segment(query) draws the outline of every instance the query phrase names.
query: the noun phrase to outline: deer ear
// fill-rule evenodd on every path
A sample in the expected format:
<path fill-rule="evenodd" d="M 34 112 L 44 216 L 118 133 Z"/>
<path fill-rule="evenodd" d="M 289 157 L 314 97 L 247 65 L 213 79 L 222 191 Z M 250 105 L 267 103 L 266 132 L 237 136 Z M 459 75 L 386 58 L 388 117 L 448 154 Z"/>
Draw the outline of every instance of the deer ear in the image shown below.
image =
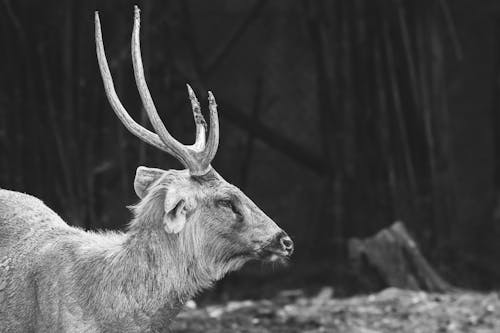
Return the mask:
<path fill-rule="evenodd" d="M 163 219 L 165 231 L 168 233 L 178 233 L 184 228 L 186 221 L 186 217 L 188 210 L 187 200 L 180 195 L 179 192 L 174 189 L 169 189 L 165 198 L 164 208 L 165 210 Z"/>
<path fill-rule="evenodd" d="M 147 193 L 149 186 L 162 176 L 166 172 L 163 170 L 155 168 L 150 168 L 141 166 L 137 168 L 134 183 L 134 188 L 136 193 L 138 197 L 142 199 Z"/>

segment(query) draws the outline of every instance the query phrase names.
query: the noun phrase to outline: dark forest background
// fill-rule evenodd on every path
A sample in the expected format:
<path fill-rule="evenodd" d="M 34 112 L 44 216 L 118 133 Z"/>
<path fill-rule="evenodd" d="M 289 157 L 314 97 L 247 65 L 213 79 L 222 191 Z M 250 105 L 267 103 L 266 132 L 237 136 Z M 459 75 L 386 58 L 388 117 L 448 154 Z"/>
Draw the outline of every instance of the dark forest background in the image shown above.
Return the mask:
<path fill-rule="evenodd" d="M 305 286 L 332 284 L 343 290 L 357 290 L 345 248 L 349 237 L 366 237 L 398 220 L 404 221 L 431 262 L 443 276 L 456 285 L 483 289 L 500 286 L 500 13 L 499 1 L 445 0 L 334 0 L 98 1 L 0 1 L 0 187 L 26 192 L 41 198 L 71 224 L 90 229 L 123 229 L 131 215 L 126 206 L 136 202 L 132 184 L 137 165 L 177 169 L 181 165 L 169 156 L 146 145 L 127 132 L 111 110 L 105 96 L 95 54 L 93 14 L 99 9 L 107 55 L 118 93 L 130 114 L 149 128 L 135 85 L 129 51 L 134 3 L 142 9 L 141 41 L 147 79 L 159 112 L 173 135 L 183 143 L 192 143 L 195 131 L 185 84 L 189 82 L 204 102 L 210 88 L 218 100 L 222 140 L 213 164 L 220 174 L 239 187 L 293 237 L 297 251 L 289 268 L 272 270 L 252 265 L 230 277 L 215 290 L 219 293 L 244 285 Z"/>

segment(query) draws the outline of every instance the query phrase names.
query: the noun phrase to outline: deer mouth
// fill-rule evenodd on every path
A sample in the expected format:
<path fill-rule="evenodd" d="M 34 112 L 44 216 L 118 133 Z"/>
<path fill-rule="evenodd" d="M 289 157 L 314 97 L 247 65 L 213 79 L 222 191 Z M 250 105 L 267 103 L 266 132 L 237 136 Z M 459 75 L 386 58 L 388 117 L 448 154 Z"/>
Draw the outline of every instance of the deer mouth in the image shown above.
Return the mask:
<path fill-rule="evenodd" d="M 267 262 L 287 261 L 290 257 L 289 253 L 285 251 L 266 247 L 258 251 L 248 251 L 235 254 L 230 257 L 229 260 L 240 259 L 257 260 L 261 260 Z"/>
<path fill-rule="evenodd" d="M 293 247 L 293 243 L 290 239 L 290 243 L 284 243 L 282 240 L 284 234 L 288 240 L 289 239 L 287 235 L 282 233 L 275 237 L 273 239 L 263 243 L 258 242 L 254 242 L 254 247 L 234 254 L 229 257 L 229 260 L 239 260 L 243 259 L 250 260 L 258 260 L 264 262 L 274 263 L 276 262 L 286 264 L 290 258 L 294 251 Z"/>
<path fill-rule="evenodd" d="M 287 251 L 271 248 L 264 248 L 260 253 L 259 255 L 259 259 L 264 261 L 267 262 L 277 262 L 286 263 L 289 259 L 291 255 L 291 253 Z"/>

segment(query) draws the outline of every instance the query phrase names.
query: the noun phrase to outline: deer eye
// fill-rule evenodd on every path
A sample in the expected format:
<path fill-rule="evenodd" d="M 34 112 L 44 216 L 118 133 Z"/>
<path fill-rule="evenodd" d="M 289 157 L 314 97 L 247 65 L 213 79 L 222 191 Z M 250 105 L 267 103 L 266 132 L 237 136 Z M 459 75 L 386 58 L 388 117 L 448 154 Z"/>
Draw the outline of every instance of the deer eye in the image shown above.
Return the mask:
<path fill-rule="evenodd" d="M 218 206 L 228 208 L 233 210 L 234 206 L 233 202 L 231 200 L 227 199 L 221 199 L 217 201 Z"/>
<path fill-rule="evenodd" d="M 228 199 L 222 199 L 218 201 L 218 205 L 225 208 L 231 209 L 233 213 L 237 215 L 237 216 L 241 216 L 241 214 L 237 207 L 235 205 L 233 201 Z"/>

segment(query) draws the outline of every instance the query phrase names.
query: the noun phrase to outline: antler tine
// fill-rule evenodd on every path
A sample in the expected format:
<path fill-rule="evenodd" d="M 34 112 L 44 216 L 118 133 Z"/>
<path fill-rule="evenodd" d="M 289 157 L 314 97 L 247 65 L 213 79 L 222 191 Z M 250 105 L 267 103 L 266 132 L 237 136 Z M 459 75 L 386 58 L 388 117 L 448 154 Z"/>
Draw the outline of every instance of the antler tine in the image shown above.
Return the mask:
<path fill-rule="evenodd" d="M 106 94 L 112 108 L 125 127 L 134 135 L 148 143 L 160 149 L 170 152 L 170 150 L 163 144 L 158 135 L 148 130 L 137 123 L 131 118 L 117 96 L 105 54 L 102 36 L 100 20 L 97 10 L 95 13 L 95 27 L 96 51 L 100 70 Z"/>
<path fill-rule="evenodd" d="M 140 48 L 140 9 L 135 5 L 134 24 L 131 42 L 131 50 L 136 84 L 145 109 L 156 133 L 151 132 L 134 121 L 123 106 L 116 93 L 104 50 L 101 28 L 98 12 L 95 12 L 96 51 L 99 65 L 107 97 L 115 113 L 128 130 L 142 140 L 176 157 L 184 166 L 188 168 L 191 175 L 198 176 L 206 174 L 211 168 L 210 164 L 214 157 L 217 150 L 219 139 L 219 127 L 216 102 L 211 92 L 209 92 L 210 126 L 210 131 L 206 142 L 207 124 L 202 114 L 199 102 L 190 86 L 187 86 L 196 125 L 196 139 L 194 144 L 190 146 L 184 145 L 171 136 L 159 116 L 151 96 L 145 79 Z"/>
<path fill-rule="evenodd" d="M 209 106 L 210 116 L 210 128 L 209 135 L 204 152 L 204 156 L 203 160 L 206 165 L 209 165 L 215 156 L 218 148 L 219 140 L 219 122 L 218 117 L 217 106 L 215 98 L 210 90 L 208 93 Z"/>
<path fill-rule="evenodd" d="M 131 42 L 131 51 L 133 63 L 135 80 L 143 104 L 153 127 L 163 143 L 171 149 L 171 153 L 185 166 L 191 169 L 192 168 L 192 164 L 184 146 L 174 138 L 169 133 L 159 116 L 150 93 L 145 79 L 141 53 L 140 46 L 140 10 L 138 6 L 134 6 L 134 24 Z"/>
<path fill-rule="evenodd" d="M 189 84 L 186 84 L 192 108 L 194 120 L 196 125 L 196 138 L 195 142 L 191 147 L 195 150 L 201 152 L 205 147 L 207 124 L 202 114 L 199 102 L 193 90 Z"/>

